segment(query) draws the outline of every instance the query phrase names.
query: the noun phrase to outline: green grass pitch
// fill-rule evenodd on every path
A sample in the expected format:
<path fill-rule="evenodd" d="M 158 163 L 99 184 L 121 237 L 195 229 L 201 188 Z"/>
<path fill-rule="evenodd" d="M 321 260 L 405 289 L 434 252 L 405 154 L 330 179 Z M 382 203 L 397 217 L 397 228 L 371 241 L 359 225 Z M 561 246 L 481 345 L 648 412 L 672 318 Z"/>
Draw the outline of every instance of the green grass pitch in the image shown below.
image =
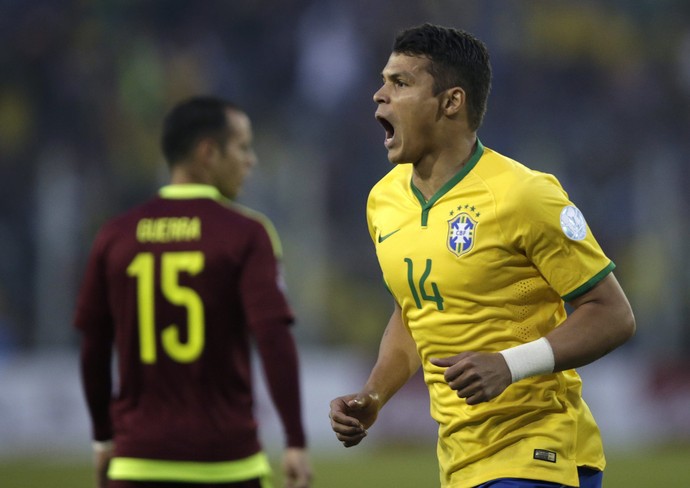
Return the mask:
<path fill-rule="evenodd" d="M 432 448 L 426 447 L 389 447 L 331 450 L 323 454 L 313 453 L 312 458 L 315 475 L 313 488 L 432 488 L 438 486 L 435 455 Z M 604 488 L 690 487 L 690 444 L 632 453 L 611 453 L 608 457 L 609 465 L 605 473 Z M 30 457 L 0 458 L 0 485 L 4 488 L 94 488 L 93 475 L 88 459 L 57 459 L 53 456 L 44 458 Z M 275 468 L 278 464 L 277 453 L 269 452 Z M 275 488 L 282 487 L 278 476 Z"/>

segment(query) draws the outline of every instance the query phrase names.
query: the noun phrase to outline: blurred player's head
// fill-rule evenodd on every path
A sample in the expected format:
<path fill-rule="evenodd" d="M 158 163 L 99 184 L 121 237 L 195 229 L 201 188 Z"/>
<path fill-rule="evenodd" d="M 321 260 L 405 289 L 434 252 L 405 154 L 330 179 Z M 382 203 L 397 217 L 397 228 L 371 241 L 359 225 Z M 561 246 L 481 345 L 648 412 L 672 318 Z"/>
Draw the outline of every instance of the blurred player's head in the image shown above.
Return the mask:
<path fill-rule="evenodd" d="M 256 162 L 256 158 L 252 145 L 252 134 L 251 121 L 245 112 L 233 103 L 222 99 L 211 97 L 196 97 L 184 101 L 175 106 L 165 118 L 162 139 L 162 147 L 163 153 L 173 173 L 184 174 L 184 181 L 191 183 L 201 183 L 213 185 L 229 198 L 235 198 L 239 192 L 245 179 Z"/>
<path fill-rule="evenodd" d="M 453 87 L 460 87 L 465 91 L 467 99 L 467 116 L 470 129 L 476 131 L 481 124 L 485 113 L 491 82 L 491 69 L 488 51 L 483 43 L 465 31 L 434 25 L 428 23 L 399 32 L 393 46 L 393 52 L 410 56 L 421 56 L 430 59 L 429 70 L 434 79 L 434 90 L 436 94 Z"/>

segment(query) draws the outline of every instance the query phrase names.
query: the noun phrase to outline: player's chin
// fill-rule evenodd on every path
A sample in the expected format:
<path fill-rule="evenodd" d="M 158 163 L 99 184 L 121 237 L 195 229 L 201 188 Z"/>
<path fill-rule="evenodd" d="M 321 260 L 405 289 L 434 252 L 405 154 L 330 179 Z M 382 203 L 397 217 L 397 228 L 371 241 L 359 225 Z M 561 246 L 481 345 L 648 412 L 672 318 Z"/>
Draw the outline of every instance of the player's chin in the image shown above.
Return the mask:
<path fill-rule="evenodd" d="M 407 148 L 403 147 L 402 141 L 398 141 L 396 144 L 388 148 L 388 152 L 387 155 L 389 162 L 395 165 L 405 164 L 409 164 L 419 159 L 417 156 L 417 151 L 411 151 Z"/>
<path fill-rule="evenodd" d="M 400 151 L 398 150 L 393 149 L 389 149 L 387 156 L 390 163 L 395 165 L 402 164 L 406 162 L 402 156 Z"/>

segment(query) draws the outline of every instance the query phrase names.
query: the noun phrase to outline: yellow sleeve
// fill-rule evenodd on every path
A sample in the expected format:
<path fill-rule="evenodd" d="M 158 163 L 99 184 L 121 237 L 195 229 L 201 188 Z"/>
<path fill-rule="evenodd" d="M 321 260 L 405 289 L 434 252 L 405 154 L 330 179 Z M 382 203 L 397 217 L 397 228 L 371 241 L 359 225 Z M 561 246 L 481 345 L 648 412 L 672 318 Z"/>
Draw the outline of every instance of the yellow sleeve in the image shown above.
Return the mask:
<path fill-rule="evenodd" d="M 514 243 L 531 261 L 554 289 L 567 302 L 586 292 L 613 270 L 615 266 L 605 254 L 593 235 L 582 213 L 570 199 L 556 178 L 547 174 L 534 171 L 532 175 L 513 187 L 508 198 L 512 203 L 513 219 L 506 219 L 509 235 L 514 236 Z"/>

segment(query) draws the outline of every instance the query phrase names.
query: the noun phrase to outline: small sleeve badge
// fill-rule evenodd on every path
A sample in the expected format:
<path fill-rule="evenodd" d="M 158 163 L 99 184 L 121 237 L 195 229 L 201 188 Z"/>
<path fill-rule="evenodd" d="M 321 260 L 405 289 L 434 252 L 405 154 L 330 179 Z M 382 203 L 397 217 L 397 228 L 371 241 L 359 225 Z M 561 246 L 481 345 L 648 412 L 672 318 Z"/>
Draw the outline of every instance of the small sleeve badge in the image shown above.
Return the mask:
<path fill-rule="evenodd" d="M 563 207 L 560 216 L 560 225 L 565 235 L 571 240 L 578 241 L 585 239 L 587 232 L 587 227 L 585 219 L 581 211 L 577 207 L 570 205 Z"/>

